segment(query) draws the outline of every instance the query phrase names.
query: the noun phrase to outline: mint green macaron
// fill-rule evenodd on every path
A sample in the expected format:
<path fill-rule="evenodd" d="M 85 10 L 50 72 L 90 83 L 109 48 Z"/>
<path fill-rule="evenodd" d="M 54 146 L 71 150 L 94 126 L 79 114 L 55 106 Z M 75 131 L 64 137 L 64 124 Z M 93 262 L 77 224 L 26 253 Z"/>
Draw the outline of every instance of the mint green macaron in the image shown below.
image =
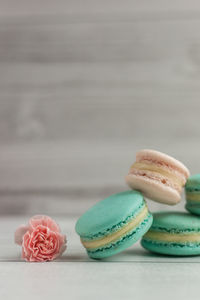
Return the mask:
<path fill-rule="evenodd" d="M 196 174 L 189 177 L 187 181 L 185 186 L 186 204 L 186 209 L 190 212 L 197 215 L 200 215 L 200 174 Z"/>
<path fill-rule="evenodd" d="M 96 259 L 100 259 L 111 256 L 120 252 L 129 247 L 141 238 L 148 230 L 152 223 L 152 216 L 149 212 L 144 199 L 141 193 L 137 191 L 128 191 L 116 194 L 115 194 L 97 203 L 82 215 L 78 220 L 75 228 L 80 237 L 82 243 L 90 257 Z"/>
<path fill-rule="evenodd" d="M 183 256 L 200 255 L 200 218 L 191 214 L 182 212 L 161 212 L 153 214 L 153 222 L 151 227 L 147 233 L 143 237 L 141 243 L 144 248 L 150 251 L 157 253 L 169 255 L 179 256 Z"/>

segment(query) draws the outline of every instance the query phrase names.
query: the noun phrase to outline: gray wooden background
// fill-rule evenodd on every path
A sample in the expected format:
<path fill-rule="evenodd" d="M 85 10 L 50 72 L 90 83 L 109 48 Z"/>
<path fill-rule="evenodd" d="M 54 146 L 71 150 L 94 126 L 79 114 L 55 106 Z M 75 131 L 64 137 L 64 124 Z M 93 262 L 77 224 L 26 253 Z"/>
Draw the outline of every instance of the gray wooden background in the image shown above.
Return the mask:
<path fill-rule="evenodd" d="M 191 173 L 200 172 L 200 1 L 126 0 L 60 0 L 56 1 L 24 0 L 0 0 L 0 215 L 45 213 L 50 214 L 79 214 L 96 201 L 110 194 L 127 189 L 123 179 L 135 157 L 135 152 L 142 148 L 151 148 L 160 150 L 170 154 L 183 161 L 190 168 Z M 151 209 L 166 208 L 149 202 Z M 184 201 L 179 207 L 183 207 Z"/>

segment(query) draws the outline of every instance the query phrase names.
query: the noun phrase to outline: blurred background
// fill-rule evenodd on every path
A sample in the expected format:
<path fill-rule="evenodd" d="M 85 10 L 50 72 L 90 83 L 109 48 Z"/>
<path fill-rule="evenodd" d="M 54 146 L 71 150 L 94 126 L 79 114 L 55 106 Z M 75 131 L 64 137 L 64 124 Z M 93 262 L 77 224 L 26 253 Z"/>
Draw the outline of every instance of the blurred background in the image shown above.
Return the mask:
<path fill-rule="evenodd" d="M 37 213 L 71 215 L 79 215 L 95 202 L 113 193 L 127 189 L 124 178 L 135 159 L 135 153 L 142 148 L 151 148 L 165 152 L 183 161 L 193 173 L 200 172 L 200 1 L 174 0 L 167 1 L 159 0 L 83 0 L 33 0 L 0 0 L 0 215 L 21 214 L 33 215 Z M 166 207 L 149 201 L 152 210 Z M 175 207 L 183 208 L 184 199 L 181 204 Z"/>

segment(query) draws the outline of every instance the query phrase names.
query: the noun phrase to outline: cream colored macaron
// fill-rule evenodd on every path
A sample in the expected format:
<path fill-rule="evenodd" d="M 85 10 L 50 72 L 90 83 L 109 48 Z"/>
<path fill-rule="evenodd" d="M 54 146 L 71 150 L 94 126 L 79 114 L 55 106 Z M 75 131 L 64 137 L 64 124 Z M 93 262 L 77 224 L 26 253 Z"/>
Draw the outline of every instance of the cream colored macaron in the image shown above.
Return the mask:
<path fill-rule="evenodd" d="M 166 204 L 173 205 L 180 202 L 182 189 L 186 182 L 186 181 L 190 174 L 188 169 L 179 161 L 167 155 L 157 151 L 148 149 L 139 151 L 136 155 L 136 161 L 131 167 L 129 173 L 126 177 L 126 181 L 129 186 L 133 189 L 141 191 L 146 197 L 158 202 Z"/>

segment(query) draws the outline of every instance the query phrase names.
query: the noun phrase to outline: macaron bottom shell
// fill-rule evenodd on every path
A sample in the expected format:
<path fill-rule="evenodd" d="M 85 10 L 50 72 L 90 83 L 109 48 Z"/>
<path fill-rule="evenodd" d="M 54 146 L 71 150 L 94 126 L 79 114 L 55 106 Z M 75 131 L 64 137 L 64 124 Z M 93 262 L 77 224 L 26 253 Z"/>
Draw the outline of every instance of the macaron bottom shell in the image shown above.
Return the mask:
<path fill-rule="evenodd" d="M 151 252 L 167 255 L 174 256 L 187 256 L 200 255 L 200 244 L 198 243 L 184 243 L 186 244 L 172 243 L 158 242 L 142 239 L 141 244 L 145 249 Z"/>
<path fill-rule="evenodd" d="M 163 183 L 143 176 L 133 175 L 135 174 L 130 174 L 126 176 L 126 181 L 130 188 L 135 189 L 142 192 L 145 197 L 154 201 L 164 204 L 171 205 L 175 205 L 180 202 L 181 198 L 180 194 L 176 190 L 164 185 Z"/>
<path fill-rule="evenodd" d="M 103 246 L 103 247 L 92 250 L 87 250 L 88 256 L 93 259 L 101 259 L 109 257 L 114 255 L 122 251 L 131 246 L 135 243 L 148 231 L 151 226 L 153 221 L 153 217 L 149 212 L 147 216 L 147 217 L 133 230 L 126 235 L 121 237 L 120 239 L 110 244 Z"/>

